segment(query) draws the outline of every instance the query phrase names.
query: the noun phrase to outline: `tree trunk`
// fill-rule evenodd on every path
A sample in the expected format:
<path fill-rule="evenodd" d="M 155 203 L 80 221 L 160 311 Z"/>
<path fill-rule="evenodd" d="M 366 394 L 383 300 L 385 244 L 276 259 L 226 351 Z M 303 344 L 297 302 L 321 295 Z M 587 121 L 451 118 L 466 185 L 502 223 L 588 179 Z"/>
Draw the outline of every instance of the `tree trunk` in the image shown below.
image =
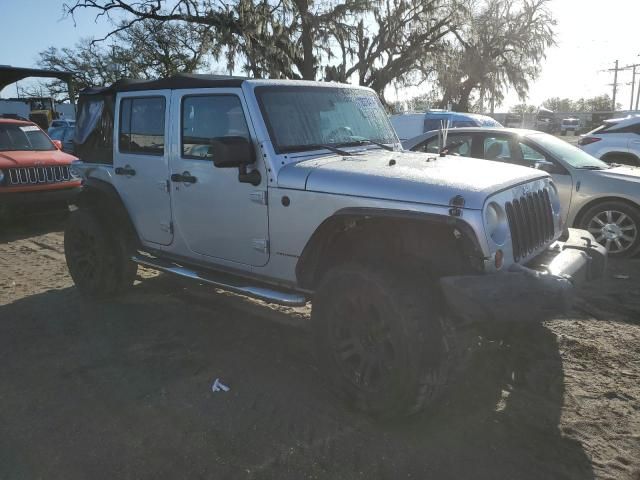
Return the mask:
<path fill-rule="evenodd" d="M 301 72 L 300 73 L 303 80 L 316 80 L 316 73 L 314 51 L 314 35 L 312 18 L 308 10 L 309 8 L 309 2 L 306 0 L 296 0 L 296 5 L 299 11 L 301 19 L 301 40 L 303 55 L 302 64 L 300 68 Z"/>

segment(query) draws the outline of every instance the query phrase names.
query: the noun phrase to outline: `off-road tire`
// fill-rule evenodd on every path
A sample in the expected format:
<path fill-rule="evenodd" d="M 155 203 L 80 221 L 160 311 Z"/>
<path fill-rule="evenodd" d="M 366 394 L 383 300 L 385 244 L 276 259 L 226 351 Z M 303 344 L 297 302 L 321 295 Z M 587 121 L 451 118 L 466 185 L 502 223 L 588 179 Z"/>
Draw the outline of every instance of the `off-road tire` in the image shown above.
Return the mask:
<path fill-rule="evenodd" d="M 390 269 L 366 267 L 355 263 L 331 268 L 324 276 L 313 297 L 312 324 L 319 366 L 335 391 L 353 407 L 379 418 L 414 414 L 437 399 L 446 386 L 456 359 L 454 330 L 442 313 L 435 287 L 432 291 L 424 282 Z"/>
<path fill-rule="evenodd" d="M 112 225 L 97 212 L 87 208 L 80 208 L 71 213 L 66 225 L 64 247 L 67 265 L 71 276 L 75 284 L 82 294 L 90 298 L 99 299 L 113 297 L 132 285 L 136 277 L 137 265 L 130 260 L 129 244 L 124 233 Z"/>
<path fill-rule="evenodd" d="M 613 212 L 612 215 L 613 223 L 620 219 L 618 212 L 626 215 L 628 219 L 620 222 L 623 228 L 627 228 L 633 223 L 635 230 L 625 230 L 624 232 L 630 236 L 635 231 L 635 240 L 627 248 L 622 251 L 608 251 L 609 257 L 622 258 L 632 257 L 640 251 L 640 209 L 634 207 L 625 202 L 612 200 L 599 203 L 593 206 L 583 213 L 580 218 L 579 227 L 591 232 L 598 241 L 599 236 L 597 232 L 592 230 L 595 226 L 593 219 L 599 215 L 604 215 L 605 219 L 607 211 Z"/>

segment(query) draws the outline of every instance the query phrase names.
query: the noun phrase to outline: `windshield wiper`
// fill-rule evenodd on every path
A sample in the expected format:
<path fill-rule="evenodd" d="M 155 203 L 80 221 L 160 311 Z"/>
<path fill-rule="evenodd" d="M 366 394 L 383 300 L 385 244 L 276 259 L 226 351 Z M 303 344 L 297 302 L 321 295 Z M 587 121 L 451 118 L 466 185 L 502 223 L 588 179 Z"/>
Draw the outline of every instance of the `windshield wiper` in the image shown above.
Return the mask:
<path fill-rule="evenodd" d="M 340 149 L 330 145 L 320 144 L 314 144 L 312 145 L 308 145 L 309 148 L 322 148 L 338 154 L 340 155 L 347 156 L 352 156 L 352 153 L 345 150 Z"/>
<path fill-rule="evenodd" d="M 608 168 L 600 166 L 594 165 L 587 165 L 585 166 L 576 167 L 579 169 L 592 170 L 604 170 Z"/>
<path fill-rule="evenodd" d="M 349 144 L 357 145 L 372 144 L 380 147 L 386 150 L 390 151 L 394 151 L 394 148 L 390 146 L 380 142 L 364 137 L 353 136 L 353 141 L 349 142 Z"/>

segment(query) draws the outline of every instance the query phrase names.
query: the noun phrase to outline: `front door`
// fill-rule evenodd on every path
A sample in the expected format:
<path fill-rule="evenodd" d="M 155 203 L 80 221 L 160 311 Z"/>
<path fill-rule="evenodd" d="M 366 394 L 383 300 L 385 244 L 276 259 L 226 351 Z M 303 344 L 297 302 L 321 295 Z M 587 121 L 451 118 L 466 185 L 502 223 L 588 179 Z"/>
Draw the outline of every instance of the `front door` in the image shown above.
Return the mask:
<path fill-rule="evenodd" d="M 573 180 L 566 168 L 532 144 L 525 141 L 517 141 L 517 150 L 523 165 L 534 167 L 539 162 L 546 162 L 544 170 L 551 174 L 553 181 L 557 188 L 560 201 L 562 220 L 566 223 L 573 191 Z"/>
<path fill-rule="evenodd" d="M 190 251 L 217 260 L 255 266 L 265 265 L 269 258 L 267 196 L 266 177 L 262 160 L 258 154 L 255 165 L 248 167 L 258 169 L 262 176 L 262 183 L 257 186 L 239 182 L 237 168 L 215 168 L 210 148 L 213 138 L 229 136 L 243 136 L 256 144 L 253 130 L 241 89 L 211 89 L 208 93 L 200 89 L 196 91 L 180 90 L 174 91 L 172 99 L 172 118 L 177 119 L 174 123 L 174 136 L 179 143 L 172 153 L 170 163 L 172 176 L 171 189 L 172 206 L 175 227 Z"/>
<path fill-rule="evenodd" d="M 171 218 L 171 209 L 168 185 L 168 142 L 164 142 L 168 135 L 168 113 L 171 99 L 169 89 L 150 92 L 127 92 L 118 95 L 114 131 L 114 183 L 127 209 L 139 235 L 143 241 L 168 246 L 173 240 Z"/>

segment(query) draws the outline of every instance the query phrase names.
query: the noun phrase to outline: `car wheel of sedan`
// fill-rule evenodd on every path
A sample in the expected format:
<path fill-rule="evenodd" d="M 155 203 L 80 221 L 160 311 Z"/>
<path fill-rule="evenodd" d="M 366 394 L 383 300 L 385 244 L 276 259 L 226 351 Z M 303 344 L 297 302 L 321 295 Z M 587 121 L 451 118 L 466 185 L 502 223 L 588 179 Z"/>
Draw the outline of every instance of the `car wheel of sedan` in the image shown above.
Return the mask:
<path fill-rule="evenodd" d="M 320 367 L 338 394 L 354 407 L 376 417 L 387 417 L 414 413 L 435 399 L 443 389 L 454 364 L 454 341 L 453 330 L 444 317 L 424 283 L 411 281 L 408 275 L 401 275 L 388 270 L 351 264 L 332 268 L 324 277 L 313 299 L 312 322 Z"/>
<path fill-rule="evenodd" d="M 597 204 L 582 215 L 581 227 L 587 230 L 606 248 L 609 255 L 613 257 L 629 257 L 635 255 L 640 249 L 640 211 L 627 203 L 619 201 L 610 201 Z"/>

